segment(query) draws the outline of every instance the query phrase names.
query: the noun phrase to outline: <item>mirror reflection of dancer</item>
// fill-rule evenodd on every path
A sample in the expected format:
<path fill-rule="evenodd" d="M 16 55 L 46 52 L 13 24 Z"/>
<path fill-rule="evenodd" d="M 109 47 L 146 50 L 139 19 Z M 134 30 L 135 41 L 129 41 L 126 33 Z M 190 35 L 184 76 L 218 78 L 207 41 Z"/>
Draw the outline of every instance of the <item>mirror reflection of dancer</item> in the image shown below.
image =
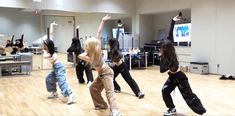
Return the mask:
<path fill-rule="evenodd" d="M 89 89 L 90 89 L 90 93 L 96 110 L 98 110 L 107 109 L 108 107 L 107 103 L 104 100 L 101 95 L 102 90 L 105 89 L 106 96 L 108 100 L 108 102 L 110 106 L 110 116 L 120 116 L 121 114 L 118 110 L 117 105 L 117 101 L 116 96 L 114 92 L 113 77 L 113 70 L 103 61 L 102 57 L 101 44 L 101 40 L 100 35 L 101 37 L 101 31 L 103 30 L 104 22 L 112 18 L 108 15 L 104 16 L 106 17 L 103 17 L 97 32 L 96 38 L 90 38 L 86 40 L 85 45 L 85 52 L 79 55 L 79 58 L 91 64 L 91 66 L 95 68 L 95 69 L 98 73 L 99 76 L 97 77 L 91 85 Z"/>
<path fill-rule="evenodd" d="M 183 15 L 182 17 L 182 12 L 180 12 L 179 15 L 175 16 L 171 21 L 171 23 L 168 37 L 167 38 L 170 42 L 174 43 L 173 34 L 174 26 L 176 22 L 182 20 L 186 20 L 186 19 Z"/>
<path fill-rule="evenodd" d="M 164 85 L 162 89 L 162 96 L 165 103 L 168 109 L 167 112 L 164 113 L 165 116 L 169 116 L 177 114 L 176 113 L 175 105 L 174 104 L 170 94 L 176 87 L 178 87 L 184 99 L 190 108 L 196 113 L 201 115 L 205 113 L 206 113 L 206 109 L 203 106 L 200 100 L 192 91 L 187 77 L 184 73 L 179 70 L 179 63 L 177 59 L 177 55 L 176 55 L 174 46 L 171 40 L 169 41 L 163 41 L 161 44 L 160 51 L 161 55 L 160 64 L 160 72 L 163 73 L 167 71 L 168 71 L 169 78 L 167 80 Z M 181 15 L 178 15 L 172 19 L 175 21 L 180 20 L 179 17 Z M 173 33 L 173 30 L 171 30 L 169 31 Z"/>
<path fill-rule="evenodd" d="M 23 40 L 24 36 L 23 33 L 20 39 L 16 39 L 15 42 L 16 43 L 12 45 L 13 51 L 12 50 L 11 54 L 16 54 L 18 52 L 28 52 L 28 47 L 26 44 L 25 46 Z M 13 39 L 12 40 L 13 42 Z"/>
<path fill-rule="evenodd" d="M 7 40 L 7 43 L 5 47 L 7 48 L 8 47 L 12 47 L 13 45 L 14 35 L 13 35 L 11 40 Z"/>
<path fill-rule="evenodd" d="M 18 52 L 23 52 L 24 49 L 23 40 L 24 35 L 22 35 L 20 39 L 16 39 L 15 41 L 15 45 L 14 43 L 12 47 L 13 48 L 13 52 L 12 50 L 11 54 L 16 54 Z"/>
<path fill-rule="evenodd" d="M 84 61 L 78 58 L 77 56 L 83 52 L 85 51 L 82 49 L 80 41 L 78 35 L 78 28 L 77 30 L 77 37 L 75 37 L 72 39 L 72 43 L 70 47 L 68 48 L 67 52 L 71 53 L 74 52 L 76 56 L 76 63 L 77 61 L 76 68 L 76 73 L 78 81 L 78 82 L 82 84 L 83 83 L 85 83 L 85 81 L 83 77 L 83 75 L 84 69 L 86 74 L 87 80 L 87 85 L 88 87 L 92 84 L 93 80 L 93 76 L 91 68 L 89 64 L 88 64 Z"/>
<path fill-rule="evenodd" d="M 122 29 L 123 25 L 120 19 L 116 22 L 118 23 L 117 28 L 116 39 L 119 39 L 120 31 L 121 33 L 120 29 L 121 27 Z"/>
<path fill-rule="evenodd" d="M 115 80 L 117 76 L 121 73 L 121 74 L 124 79 L 128 84 L 131 87 L 132 91 L 136 94 L 134 95 L 140 99 L 144 98 L 145 94 L 144 94 L 140 91 L 139 87 L 135 81 L 132 77 L 129 71 L 129 69 L 125 63 L 121 60 L 122 56 L 122 55 L 119 49 L 119 43 L 117 39 L 110 39 L 109 41 L 110 51 L 110 55 L 109 53 L 112 63 L 113 61 L 113 65 L 112 68 L 114 72 L 114 88 L 116 93 L 120 93 L 121 92 L 121 88 L 120 87 L 116 81 L 117 80 Z"/>
<path fill-rule="evenodd" d="M 68 84 L 66 77 L 66 71 L 64 66 L 57 58 L 57 56 L 55 52 L 55 49 L 53 41 L 49 39 L 45 40 L 43 44 L 45 45 L 43 46 L 44 52 L 44 58 L 48 59 L 52 65 L 53 67 L 53 71 L 52 71 L 47 75 L 46 80 L 46 87 L 48 92 L 51 92 L 51 95 L 47 98 L 49 99 L 53 99 L 58 97 L 56 86 L 57 86 L 56 83 L 58 82 L 59 87 L 63 96 L 68 98 L 67 103 L 68 105 L 72 103 L 73 103 L 76 98 Z"/>

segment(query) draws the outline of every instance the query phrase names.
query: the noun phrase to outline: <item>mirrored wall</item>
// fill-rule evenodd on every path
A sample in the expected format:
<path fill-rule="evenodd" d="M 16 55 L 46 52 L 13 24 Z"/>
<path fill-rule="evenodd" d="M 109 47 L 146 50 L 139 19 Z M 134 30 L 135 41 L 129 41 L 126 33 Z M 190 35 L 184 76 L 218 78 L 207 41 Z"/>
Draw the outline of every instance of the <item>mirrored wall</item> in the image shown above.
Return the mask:
<path fill-rule="evenodd" d="M 79 27 L 79 37 L 83 48 L 86 40 L 87 39 L 95 36 L 97 29 L 101 19 L 105 14 L 103 13 L 70 13 L 59 11 L 40 11 L 28 10 L 16 8 L 0 8 L 0 45 L 0 50 L 1 58 L 5 59 L 10 57 L 12 58 L 8 60 L 18 60 L 19 56 L 28 56 L 25 58 L 19 60 L 24 60 L 32 62 L 32 70 L 50 69 L 53 67 L 48 60 L 43 58 L 43 40 L 47 39 L 47 28 L 49 28 L 49 37 L 54 41 L 56 52 L 60 61 L 67 67 L 74 67 L 74 60 L 71 60 L 71 56 L 69 57 L 67 50 L 70 46 L 72 42 L 72 38 L 76 36 L 76 27 L 80 26 Z M 119 39 L 121 48 L 123 49 L 127 49 L 131 47 L 139 47 L 139 38 L 132 34 L 132 17 L 118 14 L 111 14 L 113 18 L 106 23 L 104 29 L 102 33 L 102 47 L 104 50 L 108 50 L 108 39 L 113 38 L 115 32 L 114 32 L 117 27 L 117 20 L 121 19 L 124 25 L 123 27 L 125 31 L 121 34 Z"/>
<path fill-rule="evenodd" d="M 72 67 L 74 62 L 68 62 L 67 55 L 67 50 L 71 43 L 74 36 L 75 25 L 75 21 L 73 16 L 47 15 L 36 14 L 35 12 L 31 11 L 25 11 L 21 9 L 7 8 L 0 8 L 0 26 L 1 24 L 0 33 L 0 50 L 1 58 L 3 59 L 11 57 L 11 60 L 18 60 L 19 56 L 23 54 L 24 55 L 28 56 L 27 61 L 29 58 L 32 63 L 32 69 L 35 70 L 44 69 L 48 69 L 52 68 L 52 67 L 49 61 L 43 58 L 42 52 L 43 50 L 43 40 L 47 39 L 47 28 L 50 28 L 50 39 L 54 40 L 55 47 L 59 60 L 67 67 Z M 25 59 L 20 59 L 23 60 Z"/>

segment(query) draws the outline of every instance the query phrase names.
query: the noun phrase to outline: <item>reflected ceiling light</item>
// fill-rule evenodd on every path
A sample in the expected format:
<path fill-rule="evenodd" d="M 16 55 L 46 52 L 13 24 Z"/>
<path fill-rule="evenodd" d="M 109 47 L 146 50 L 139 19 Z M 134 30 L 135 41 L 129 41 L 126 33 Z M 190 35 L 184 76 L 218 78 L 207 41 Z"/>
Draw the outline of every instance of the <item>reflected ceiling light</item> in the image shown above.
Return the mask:
<path fill-rule="evenodd" d="M 57 1 L 56 4 L 57 8 L 62 8 L 63 6 L 63 0 L 55 0 Z"/>
<path fill-rule="evenodd" d="M 41 2 L 43 0 L 33 0 L 33 2 Z"/>

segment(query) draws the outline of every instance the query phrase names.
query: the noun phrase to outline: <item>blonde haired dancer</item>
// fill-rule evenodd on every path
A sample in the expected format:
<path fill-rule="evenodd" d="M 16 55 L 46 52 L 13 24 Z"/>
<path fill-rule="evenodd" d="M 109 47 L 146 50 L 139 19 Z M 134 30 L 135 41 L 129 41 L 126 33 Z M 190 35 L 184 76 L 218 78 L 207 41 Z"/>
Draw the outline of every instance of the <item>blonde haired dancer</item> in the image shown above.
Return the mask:
<path fill-rule="evenodd" d="M 97 38 L 90 38 L 86 40 L 85 45 L 85 52 L 79 55 L 79 58 L 85 61 L 90 64 L 91 64 L 91 66 L 95 68 L 95 69 L 98 73 L 99 76 L 95 79 L 93 83 L 90 87 L 90 93 L 96 110 L 98 110 L 107 109 L 108 107 L 107 103 L 104 100 L 101 95 L 102 90 L 105 89 L 107 99 L 110 106 L 110 116 L 119 116 L 122 114 L 118 111 L 117 104 L 117 100 L 114 91 L 114 87 L 113 82 L 114 74 L 112 69 L 102 60 L 101 45 L 101 41 L 100 37 L 105 21 L 111 19 L 111 16 L 107 15 L 104 17 L 103 17 L 97 32 L 96 37 Z"/>

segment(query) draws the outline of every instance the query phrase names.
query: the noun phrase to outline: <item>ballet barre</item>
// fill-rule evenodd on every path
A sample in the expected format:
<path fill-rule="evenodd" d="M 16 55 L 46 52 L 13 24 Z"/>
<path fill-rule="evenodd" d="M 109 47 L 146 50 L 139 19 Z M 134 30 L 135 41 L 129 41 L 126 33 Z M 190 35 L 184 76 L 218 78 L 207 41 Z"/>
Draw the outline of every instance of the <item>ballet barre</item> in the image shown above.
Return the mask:
<path fill-rule="evenodd" d="M 11 71 L 12 67 L 22 66 L 26 66 L 26 70 L 27 74 L 30 74 L 30 70 L 31 62 L 29 61 L 4 61 L 2 62 L 1 60 L 0 65 L 0 71 L 2 71 L 2 68 L 5 67 L 8 69 L 9 69 L 9 70 L 11 74 Z M 2 72 L 0 72 L 0 77 L 2 77 Z"/>

